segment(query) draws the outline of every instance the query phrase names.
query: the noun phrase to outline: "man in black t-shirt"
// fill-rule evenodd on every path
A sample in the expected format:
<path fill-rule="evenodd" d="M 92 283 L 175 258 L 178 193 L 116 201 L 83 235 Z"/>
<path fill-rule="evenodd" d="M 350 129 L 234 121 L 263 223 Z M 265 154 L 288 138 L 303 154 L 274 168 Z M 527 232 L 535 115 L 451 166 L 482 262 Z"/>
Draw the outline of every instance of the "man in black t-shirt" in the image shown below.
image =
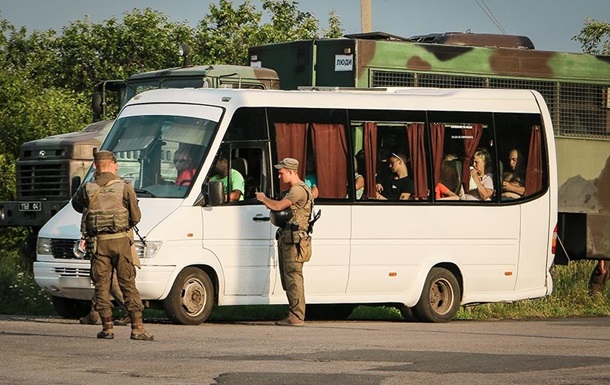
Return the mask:
<path fill-rule="evenodd" d="M 388 160 L 389 167 L 393 174 L 385 185 L 380 183 L 376 184 L 377 193 L 375 198 L 382 200 L 409 200 L 414 191 L 414 185 L 413 180 L 409 177 L 407 167 L 405 154 L 392 153 Z"/>

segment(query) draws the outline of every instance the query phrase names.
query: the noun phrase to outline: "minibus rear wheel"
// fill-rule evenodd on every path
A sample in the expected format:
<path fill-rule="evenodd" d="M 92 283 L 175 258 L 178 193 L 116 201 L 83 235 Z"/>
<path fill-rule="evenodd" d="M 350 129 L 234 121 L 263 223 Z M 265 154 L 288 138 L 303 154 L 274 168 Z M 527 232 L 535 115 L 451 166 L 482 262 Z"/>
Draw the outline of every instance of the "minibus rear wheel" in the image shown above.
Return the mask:
<path fill-rule="evenodd" d="M 454 275 L 449 270 L 442 268 L 436 267 L 431 269 L 427 277 L 419 300 L 414 309 L 415 313 L 420 320 L 426 322 L 448 322 L 454 318 L 457 313 L 460 304 L 461 292 L 458 281 Z"/>
<path fill-rule="evenodd" d="M 207 274 L 201 269 L 194 267 L 187 267 L 178 275 L 167 298 L 163 302 L 165 311 L 169 317 L 174 323 L 188 325 L 197 325 L 206 321 L 213 309 L 214 293 L 212 282 Z"/>

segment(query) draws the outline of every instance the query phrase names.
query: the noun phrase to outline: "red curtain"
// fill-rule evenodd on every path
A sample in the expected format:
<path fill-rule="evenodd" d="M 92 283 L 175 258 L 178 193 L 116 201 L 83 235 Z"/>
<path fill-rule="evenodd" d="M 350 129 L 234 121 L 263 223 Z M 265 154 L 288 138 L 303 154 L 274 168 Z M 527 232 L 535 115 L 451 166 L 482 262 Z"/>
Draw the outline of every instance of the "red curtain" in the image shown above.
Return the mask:
<path fill-rule="evenodd" d="M 423 199 L 427 199 L 429 194 L 427 175 L 424 135 L 424 123 L 409 123 L 406 127 L 409 143 L 409 147 L 411 163 L 413 173 L 412 177 L 414 184 L 414 195 L 413 199 L 418 200 Z"/>
<path fill-rule="evenodd" d="M 543 168 L 542 164 L 541 143 L 541 127 L 536 125 L 532 127 L 532 131 L 530 139 L 528 159 L 526 174 L 524 197 L 525 196 L 533 194 L 541 190 L 542 186 L 542 172 Z"/>
<path fill-rule="evenodd" d="M 330 124 L 312 123 L 312 142 L 314 155 L 316 159 L 316 174 L 320 198 L 338 198 L 345 199 L 347 192 L 347 184 L 348 180 L 347 169 L 347 155 L 348 149 L 344 126 L 341 124 Z"/>
<path fill-rule="evenodd" d="M 444 139 L 445 125 L 442 123 L 431 123 L 431 138 L 433 162 L 434 166 L 434 178 L 435 184 L 439 182 L 441 177 L 441 167 L 442 161 L 444 157 Z"/>
<path fill-rule="evenodd" d="M 470 178 L 470 171 L 471 161 L 478 146 L 483 130 L 483 124 L 472 124 L 472 129 L 463 128 L 462 133 L 464 140 L 465 157 L 463 163 L 462 180 L 464 191 L 468 191 Z"/>
<path fill-rule="evenodd" d="M 377 155 L 377 124 L 373 122 L 365 122 L 364 127 L 364 145 L 365 167 L 364 173 L 365 181 L 365 189 L 363 199 L 372 198 L 376 197 L 375 190 L 376 185 Z"/>
<path fill-rule="evenodd" d="M 303 179 L 305 175 L 306 161 L 306 148 L 307 142 L 306 138 L 307 134 L 307 123 L 275 123 L 276 138 L 277 142 L 278 161 L 288 157 L 296 159 L 299 161 L 298 175 Z M 280 182 L 280 191 L 288 190 L 289 186 Z"/>

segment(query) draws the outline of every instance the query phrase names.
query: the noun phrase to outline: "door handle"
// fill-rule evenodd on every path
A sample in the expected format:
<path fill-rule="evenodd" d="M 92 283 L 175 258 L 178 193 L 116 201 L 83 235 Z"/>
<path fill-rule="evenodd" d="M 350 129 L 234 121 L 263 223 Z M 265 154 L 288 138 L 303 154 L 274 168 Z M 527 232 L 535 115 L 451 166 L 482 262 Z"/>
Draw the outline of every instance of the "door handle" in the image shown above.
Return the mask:
<path fill-rule="evenodd" d="M 254 219 L 252 220 L 257 221 L 270 221 L 270 217 L 266 217 L 258 215 L 252 218 Z"/>

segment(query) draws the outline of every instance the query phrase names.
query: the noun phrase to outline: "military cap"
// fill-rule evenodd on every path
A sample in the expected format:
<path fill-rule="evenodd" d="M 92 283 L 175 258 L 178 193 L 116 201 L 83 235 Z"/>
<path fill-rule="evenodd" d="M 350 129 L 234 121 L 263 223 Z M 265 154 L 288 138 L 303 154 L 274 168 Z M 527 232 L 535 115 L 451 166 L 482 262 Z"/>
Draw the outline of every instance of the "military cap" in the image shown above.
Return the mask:
<path fill-rule="evenodd" d="M 284 158 L 277 164 L 273 166 L 277 169 L 281 169 L 283 168 L 291 170 L 298 170 L 299 163 L 297 159 L 291 158 Z"/>
<path fill-rule="evenodd" d="M 96 162 L 104 160 L 110 160 L 116 163 L 116 159 L 115 155 L 111 152 L 106 150 L 101 150 L 94 153 L 94 161 Z"/>

